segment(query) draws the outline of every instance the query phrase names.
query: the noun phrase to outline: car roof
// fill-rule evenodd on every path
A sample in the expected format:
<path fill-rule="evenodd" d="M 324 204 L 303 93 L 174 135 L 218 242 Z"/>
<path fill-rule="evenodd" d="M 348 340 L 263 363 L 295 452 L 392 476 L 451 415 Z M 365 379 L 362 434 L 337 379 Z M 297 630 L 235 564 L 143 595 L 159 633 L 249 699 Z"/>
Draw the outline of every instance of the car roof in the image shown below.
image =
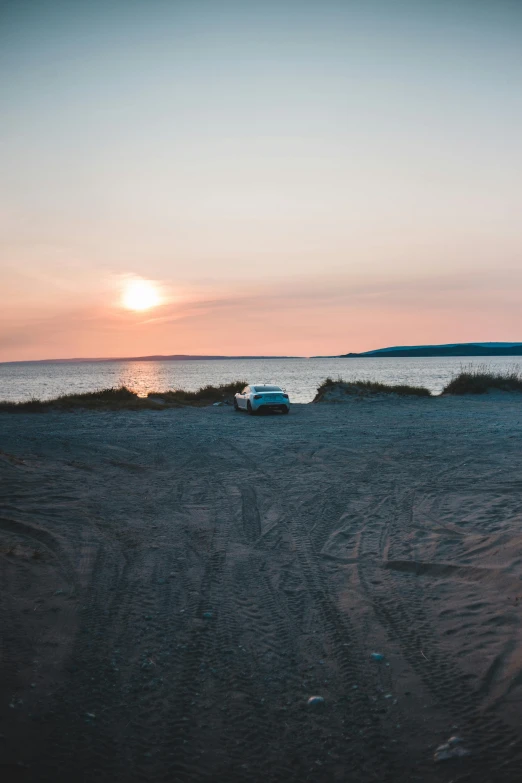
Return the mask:
<path fill-rule="evenodd" d="M 273 386 L 279 389 L 283 388 L 282 387 L 276 384 L 266 383 L 256 383 L 252 384 L 248 384 L 249 389 L 250 388 L 254 388 L 258 386 Z"/>

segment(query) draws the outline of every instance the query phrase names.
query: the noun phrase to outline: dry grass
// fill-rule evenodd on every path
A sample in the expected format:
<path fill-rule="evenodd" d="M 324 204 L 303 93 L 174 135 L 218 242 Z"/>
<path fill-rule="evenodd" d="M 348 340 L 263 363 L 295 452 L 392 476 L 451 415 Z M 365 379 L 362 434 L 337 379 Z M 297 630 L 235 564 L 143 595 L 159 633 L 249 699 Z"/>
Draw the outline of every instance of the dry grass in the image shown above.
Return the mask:
<path fill-rule="evenodd" d="M 17 413 L 43 413 L 54 410 L 70 411 L 80 409 L 105 411 L 110 410 L 161 410 L 165 408 L 188 406 L 201 407 L 211 405 L 216 402 L 232 401 L 234 393 L 239 391 L 246 386 L 246 382 L 238 381 L 232 383 L 215 386 L 209 385 L 195 392 L 189 392 L 181 390 L 174 390 L 163 392 L 150 392 L 146 398 L 140 397 L 134 392 L 124 386 L 117 388 L 104 389 L 80 394 L 73 394 L 63 395 L 51 400 L 43 400 L 33 399 L 26 402 L 0 402 L 0 412 Z"/>
<path fill-rule="evenodd" d="M 240 391 L 247 385 L 247 381 L 235 381 L 230 383 L 217 386 L 208 385 L 194 392 L 190 392 L 182 390 L 172 390 L 164 392 L 150 392 L 148 398 L 155 398 L 183 405 L 189 405 L 199 407 L 213 404 L 216 402 L 231 402 L 235 393 Z"/>
<path fill-rule="evenodd" d="M 470 365 L 461 369 L 460 373 L 454 377 L 443 390 L 442 394 L 452 395 L 483 394 L 493 390 L 498 390 L 506 392 L 522 392 L 522 374 L 519 368 L 515 366 L 512 370 L 501 372 L 495 372 L 487 365 L 479 365 L 474 367 Z"/>
<path fill-rule="evenodd" d="M 319 387 L 313 402 L 319 402 L 323 401 L 327 392 L 339 389 L 347 395 L 362 396 L 389 394 L 403 396 L 432 397 L 431 393 L 427 388 L 404 385 L 391 385 L 369 380 L 365 381 L 358 380 L 346 381 L 340 378 L 336 380 L 328 377 Z"/>
<path fill-rule="evenodd" d="M 123 386 L 118 388 L 104 389 L 86 393 L 63 395 L 51 400 L 42 401 L 37 399 L 33 399 L 29 401 L 16 403 L 10 402 L 0 402 L 0 412 L 21 413 L 41 413 L 53 410 L 72 410 L 77 409 L 100 410 L 127 410 L 160 409 L 162 406 L 148 399 L 138 397 L 138 395 L 127 388 Z"/>

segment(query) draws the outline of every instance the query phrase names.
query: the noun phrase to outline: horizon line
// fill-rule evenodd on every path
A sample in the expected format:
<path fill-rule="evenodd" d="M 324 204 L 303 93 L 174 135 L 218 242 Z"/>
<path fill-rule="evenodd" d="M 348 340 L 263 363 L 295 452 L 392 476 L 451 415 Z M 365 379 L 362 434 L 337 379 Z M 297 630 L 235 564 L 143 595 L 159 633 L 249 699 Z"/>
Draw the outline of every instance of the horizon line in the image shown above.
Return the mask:
<path fill-rule="evenodd" d="M 308 355 L 307 356 L 285 355 L 232 355 L 192 354 L 155 354 L 139 356 L 85 357 L 33 359 L 0 361 L 0 364 L 31 363 L 47 363 L 102 362 L 135 361 L 163 361 L 168 360 L 172 361 L 195 360 L 243 360 L 266 359 L 295 359 L 328 358 L 345 358 L 349 353 L 342 354 Z M 480 341 L 473 342 L 395 346 L 388 346 L 384 348 L 372 349 L 366 351 L 352 352 L 352 356 L 362 356 L 378 352 L 427 348 L 439 348 L 463 346 L 472 346 L 505 348 L 513 346 L 522 346 L 522 342 Z"/>

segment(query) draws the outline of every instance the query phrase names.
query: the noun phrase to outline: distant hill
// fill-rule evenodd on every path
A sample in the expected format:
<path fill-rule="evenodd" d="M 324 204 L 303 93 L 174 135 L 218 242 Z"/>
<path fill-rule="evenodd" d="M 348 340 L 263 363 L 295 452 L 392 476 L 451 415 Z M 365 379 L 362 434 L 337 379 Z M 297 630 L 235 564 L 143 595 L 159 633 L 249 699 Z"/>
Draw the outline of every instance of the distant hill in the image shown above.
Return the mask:
<path fill-rule="evenodd" d="M 511 356 L 522 356 L 522 343 L 492 343 L 474 343 L 435 345 L 415 346 L 400 346 L 384 348 L 360 353 L 350 353 L 342 355 L 335 358 L 376 358 L 401 357 L 407 358 L 414 357 L 464 357 Z"/>

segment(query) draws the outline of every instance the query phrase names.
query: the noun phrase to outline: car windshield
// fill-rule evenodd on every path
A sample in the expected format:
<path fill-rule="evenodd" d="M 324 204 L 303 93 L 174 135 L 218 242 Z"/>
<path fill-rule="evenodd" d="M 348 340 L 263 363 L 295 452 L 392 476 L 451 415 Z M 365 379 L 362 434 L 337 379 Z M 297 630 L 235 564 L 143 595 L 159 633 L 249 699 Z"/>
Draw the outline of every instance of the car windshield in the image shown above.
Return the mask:
<path fill-rule="evenodd" d="M 279 392 L 283 390 L 279 387 L 275 386 L 257 386 L 252 388 L 256 392 Z"/>

